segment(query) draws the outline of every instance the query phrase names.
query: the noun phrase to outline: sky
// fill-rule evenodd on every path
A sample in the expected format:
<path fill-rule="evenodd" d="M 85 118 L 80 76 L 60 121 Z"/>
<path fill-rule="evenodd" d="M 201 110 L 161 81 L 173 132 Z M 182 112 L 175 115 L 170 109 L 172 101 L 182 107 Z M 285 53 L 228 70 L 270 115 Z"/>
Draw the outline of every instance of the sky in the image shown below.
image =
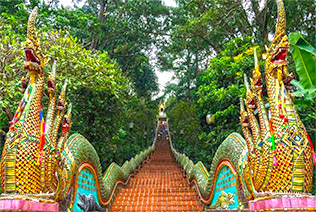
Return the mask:
<path fill-rule="evenodd" d="M 167 84 L 169 82 L 170 82 L 174 74 L 172 73 L 174 72 L 161 72 L 158 70 L 155 71 L 158 78 L 158 82 L 160 91 L 158 95 L 159 96 L 160 96 L 164 93 L 162 92 L 164 88 Z M 176 7 L 176 3 L 175 0 L 162 0 L 165 5 L 173 7 Z M 72 0 L 61 0 L 60 3 L 61 5 L 66 6 L 71 6 L 75 3 L 72 2 Z M 83 1 L 79 4 L 76 5 L 79 7 L 83 6 L 83 5 L 85 1 Z"/>

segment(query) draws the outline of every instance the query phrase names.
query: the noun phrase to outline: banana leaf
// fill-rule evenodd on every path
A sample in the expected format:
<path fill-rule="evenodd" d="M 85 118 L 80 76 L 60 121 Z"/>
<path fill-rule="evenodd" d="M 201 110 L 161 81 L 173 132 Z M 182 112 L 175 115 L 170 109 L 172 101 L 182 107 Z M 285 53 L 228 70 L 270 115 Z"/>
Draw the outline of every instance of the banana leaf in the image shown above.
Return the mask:
<path fill-rule="evenodd" d="M 295 97 L 303 97 L 309 100 L 313 100 L 316 96 L 316 91 L 315 87 L 313 88 L 307 89 L 306 90 L 303 86 L 300 82 L 301 81 L 293 80 L 292 79 L 291 84 L 294 85 L 297 89 L 298 90 L 292 93 Z"/>
<path fill-rule="evenodd" d="M 296 71 L 300 79 L 300 83 L 303 87 L 305 89 L 315 89 L 316 85 L 316 51 L 314 47 L 306 41 L 300 33 L 296 32 L 289 34 L 290 50 L 290 52 L 294 60 L 296 67 Z"/>

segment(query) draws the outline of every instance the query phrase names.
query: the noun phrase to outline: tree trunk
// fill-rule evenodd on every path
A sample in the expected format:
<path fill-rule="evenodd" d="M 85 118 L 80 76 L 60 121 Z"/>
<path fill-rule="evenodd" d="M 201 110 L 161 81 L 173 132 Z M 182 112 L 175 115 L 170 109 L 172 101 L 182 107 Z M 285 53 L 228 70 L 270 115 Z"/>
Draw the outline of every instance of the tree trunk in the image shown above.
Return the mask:
<path fill-rule="evenodd" d="M 105 16 L 104 17 L 105 8 L 108 2 L 108 0 L 100 0 L 100 9 L 98 14 L 98 18 L 102 24 L 104 22 Z M 93 38 L 92 40 L 90 49 L 93 50 L 95 50 L 96 49 L 98 44 L 98 40 L 97 38 Z"/>
<path fill-rule="evenodd" d="M 260 12 L 259 9 L 259 5 L 258 1 L 252 0 L 252 8 L 254 13 L 256 14 L 255 19 L 257 26 L 256 25 L 257 30 L 256 34 L 259 34 L 259 36 L 256 36 L 256 38 L 260 43 L 265 44 L 268 42 L 268 36 L 269 32 L 267 28 L 268 24 L 268 19 L 267 15 L 269 11 L 269 8 L 268 1 L 265 1 L 265 4 L 262 10 Z M 270 4 L 271 6 L 273 5 L 271 4 Z"/>
<path fill-rule="evenodd" d="M 200 73 L 199 72 L 199 59 L 197 51 L 195 54 L 195 60 L 196 58 L 195 64 L 196 62 L 195 67 L 196 65 L 195 70 L 195 78 L 197 79 Z"/>

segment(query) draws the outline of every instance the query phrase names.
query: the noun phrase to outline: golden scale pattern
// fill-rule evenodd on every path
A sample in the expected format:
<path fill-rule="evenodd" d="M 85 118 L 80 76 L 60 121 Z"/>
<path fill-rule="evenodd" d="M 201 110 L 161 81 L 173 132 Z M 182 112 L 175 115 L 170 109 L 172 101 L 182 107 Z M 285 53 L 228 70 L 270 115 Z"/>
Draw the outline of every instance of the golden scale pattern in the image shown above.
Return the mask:
<path fill-rule="evenodd" d="M 254 170 L 253 168 L 254 174 L 254 179 L 257 179 L 258 170 L 260 166 L 260 160 L 256 160 L 255 158 L 251 159 L 254 160 Z M 261 157 L 261 153 L 258 149 L 254 149 L 254 154 L 256 158 L 257 158 Z"/>
<path fill-rule="evenodd" d="M 255 175 L 254 182 L 256 191 L 299 191 L 310 192 L 312 183 L 312 170 L 311 149 L 307 144 L 304 132 L 300 129 L 293 131 L 294 135 L 299 135 L 305 143 L 295 143 L 289 145 L 280 141 L 282 133 L 284 133 L 284 120 L 279 118 L 278 109 L 278 104 L 274 98 L 276 91 L 276 75 L 278 71 L 284 73 L 285 69 L 277 70 L 267 59 L 266 81 L 273 122 L 273 126 L 276 131 L 276 156 L 279 162 L 277 166 L 272 166 L 272 156 L 269 143 L 265 139 L 260 150 L 253 152 L 256 156 L 254 164 Z M 12 151 L 6 152 L 5 146 L 3 159 L 1 163 L 1 176 L 5 172 L 6 182 L 1 180 L 2 186 L 13 192 L 33 194 L 45 191 L 45 183 L 51 179 L 54 168 L 50 163 L 56 163 L 56 159 L 48 157 L 52 151 L 47 150 L 44 156 L 44 164 L 40 166 L 35 165 L 38 152 L 38 146 L 40 123 L 39 117 L 44 81 L 44 77 L 40 69 L 35 84 L 35 92 L 29 110 L 30 112 L 25 120 L 25 130 L 30 137 L 35 140 L 24 141 L 28 144 L 23 144 L 22 138 L 16 139 L 13 143 L 17 144 Z M 283 4 L 281 0 L 276 0 L 278 4 L 278 13 L 279 15 L 276 36 L 268 52 L 271 56 L 286 38 L 285 31 L 285 16 Z M 289 119 L 298 122 L 297 127 L 302 127 L 292 102 L 289 96 L 286 96 L 287 111 L 291 117 Z M 260 138 L 259 134 L 255 133 L 258 127 L 255 121 L 256 116 L 252 116 L 253 111 L 251 108 L 251 114 L 248 115 L 252 117 L 252 131 L 255 138 L 254 143 L 256 146 Z M 34 29 L 27 35 L 34 44 L 36 53 L 40 52 Z M 55 147 L 58 131 L 58 127 L 53 130 L 53 138 L 51 144 Z M 58 113 L 55 126 L 59 126 L 63 115 Z M 285 135 L 290 134 L 289 130 Z M 43 60 L 41 64 L 46 64 Z M 31 18 L 29 22 L 33 22 Z M 260 119 L 263 117 L 259 115 Z"/>
<path fill-rule="evenodd" d="M 24 125 L 26 132 L 28 132 L 30 136 L 31 135 L 35 136 L 39 138 L 40 136 L 40 110 L 41 103 L 43 91 L 44 81 L 44 75 L 42 74 L 38 74 L 38 78 L 35 84 L 36 88 L 34 96 L 32 100 L 30 110 L 28 115 L 25 120 L 25 127 Z"/>
<path fill-rule="evenodd" d="M 28 101 L 29 108 L 23 111 L 22 117 L 26 118 L 19 120 L 15 125 L 16 129 L 12 128 L 8 134 L 3 152 L 0 170 L 1 174 L 1 185 L 5 193 L 33 194 L 37 194 L 41 192 L 55 192 L 57 181 L 54 170 L 52 170 L 51 162 L 56 163 L 56 159 L 54 158 L 50 159 L 51 147 L 49 135 L 47 138 L 47 143 L 43 153 L 43 160 L 41 165 L 37 165 L 39 147 L 40 129 L 41 120 L 40 119 L 40 108 L 41 108 L 44 83 L 44 76 L 43 69 L 47 61 L 45 57 L 41 55 L 41 52 L 34 24 L 37 12 L 37 8 L 35 8 L 30 16 L 28 23 L 28 30 L 26 46 L 27 49 L 32 49 L 33 51 L 39 59 L 41 65 L 38 67 L 33 66 L 29 61 L 25 62 L 25 68 L 30 70 L 30 83 L 33 88 L 33 92 Z M 55 126 L 54 133 L 58 133 L 59 126 Z M 11 134 L 20 136 L 20 138 L 16 137 L 9 138 Z M 60 124 L 61 117 L 57 124 Z M 7 148 L 9 148 L 7 153 Z"/>
<path fill-rule="evenodd" d="M 16 187 L 17 192 L 21 194 L 28 193 L 32 194 L 39 193 L 41 190 L 40 171 L 40 167 L 35 164 L 37 160 L 38 148 L 38 143 L 34 142 L 28 141 L 27 148 L 24 148 L 24 145 L 18 145 L 17 149 L 16 162 L 16 183 L 17 189 Z"/>
<path fill-rule="evenodd" d="M 38 154 L 38 142 L 34 142 L 28 141 L 25 145 L 21 144 L 17 145 L 16 168 L 16 178 L 17 192 L 22 194 L 25 193 L 37 193 L 41 191 L 42 184 L 40 179 L 41 173 L 41 167 L 36 165 L 37 158 Z M 39 118 L 42 94 L 42 90 L 44 83 L 44 76 L 40 73 L 39 78 L 36 82 L 36 89 L 32 103 L 30 109 L 30 113 L 27 117 L 25 121 L 25 130 L 31 135 L 35 136 L 34 140 L 39 140 L 40 134 L 39 130 L 40 128 L 40 116 Z"/>
<path fill-rule="evenodd" d="M 5 163 L 5 167 L 4 172 L 7 179 L 5 182 L 5 191 L 8 192 L 14 192 L 15 190 L 15 174 L 16 168 L 15 170 L 15 165 L 16 159 L 15 161 L 16 153 L 15 151 L 11 151 L 7 153 L 7 157 Z"/>
<path fill-rule="evenodd" d="M 56 107 L 56 99 L 55 94 L 51 94 L 53 95 L 51 100 L 50 103 L 49 108 L 50 106 L 49 111 L 50 109 L 49 113 L 51 114 L 47 115 L 46 120 L 48 116 L 50 116 L 50 120 L 47 124 L 50 126 L 47 129 L 48 132 L 47 135 L 50 141 L 51 139 L 52 141 L 53 134 L 52 136 L 53 132 L 54 120 L 56 113 L 57 112 L 53 111 Z M 56 87 L 55 89 L 57 90 Z"/>
<path fill-rule="evenodd" d="M 312 153 L 311 148 L 306 148 L 304 151 L 305 169 L 305 177 L 304 182 L 305 180 L 304 187 L 305 191 L 311 191 L 312 187 L 313 169 L 313 167 L 312 160 L 309 159 L 309 158 Z M 310 168 L 311 166 L 312 168 Z"/>
<path fill-rule="evenodd" d="M 1 187 L 4 188 L 5 186 L 4 187 L 5 183 L 5 178 L 1 175 L 5 173 L 5 160 L 1 160 L 0 173 L 1 171 L 0 175 L 1 183 Z M 7 153 L 7 149 L 6 145 L 3 146 L 2 157 L 0 158 L 4 158 L 4 157 Z"/>
<path fill-rule="evenodd" d="M 257 160 L 259 163 L 258 172 L 254 181 L 256 190 L 261 191 L 261 186 L 263 185 L 267 170 L 268 169 L 270 152 L 270 147 L 264 143 L 262 147 L 262 151 L 259 161 L 257 158 Z M 268 155 L 266 158 L 265 155 Z"/>
<path fill-rule="evenodd" d="M 46 151 L 44 151 L 44 157 L 43 155 L 44 159 L 44 175 L 46 179 L 44 183 L 47 190 L 51 190 L 51 185 L 50 187 L 51 183 L 50 184 L 51 180 L 51 164 L 49 160 L 50 154 L 49 149 L 48 147 Z"/>
<path fill-rule="evenodd" d="M 267 188 L 268 191 L 290 191 L 292 185 L 291 184 L 293 165 L 292 160 L 293 162 L 292 149 L 292 148 L 282 143 L 276 146 L 276 157 L 283 163 L 279 163 L 278 166 L 277 166 L 272 169 L 272 173 Z"/>
<path fill-rule="evenodd" d="M 261 135 L 260 139 L 263 143 L 262 148 L 256 144 L 258 136 L 257 131 L 258 127 L 254 118 L 253 110 L 250 106 L 248 101 L 252 96 L 252 92 L 247 91 L 246 105 L 252 134 L 253 142 L 255 148 L 252 155 L 256 155 L 256 165 L 253 170 L 254 172 L 254 182 L 256 191 L 291 192 L 310 192 L 312 182 L 311 178 L 313 169 L 312 162 L 311 148 L 308 143 L 307 138 L 304 131 L 304 127 L 295 109 L 291 96 L 288 92 L 281 97 L 277 98 L 277 91 L 283 93 L 284 84 L 283 79 L 287 79 L 290 75 L 287 71 L 287 62 L 273 63 L 272 59 L 275 54 L 279 53 L 280 48 L 288 48 L 289 44 L 288 39 L 285 33 L 285 15 L 284 6 L 282 0 L 276 0 L 278 8 L 278 20 L 275 37 L 269 48 L 267 49 L 266 60 L 265 76 L 269 101 L 271 110 L 272 124 L 274 130 L 276 150 L 270 150 L 271 146 L 271 142 L 265 137 L 271 137 L 267 134 Z M 264 128 L 263 123 L 263 115 L 267 116 L 265 111 L 260 109 L 258 102 L 262 99 L 259 92 L 256 96 L 256 104 L 259 113 L 260 127 L 259 132 L 262 132 Z M 279 116 L 279 98 L 285 101 L 286 114 L 289 120 L 287 124 L 283 118 Z M 259 72 L 254 71 L 253 82 L 261 77 Z M 274 151 L 278 162 L 276 166 L 272 166 L 273 158 Z M 293 136 L 289 141 L 287 138 L 288 136 Z M 264 105 L 263 100 L 260 104 Z M 268 120 L 264 120 L 266 124 Z"/>
<path fill-rule="evenodd" d="M 63 113 L 62 111 L 58 111 L 56 116 L 55 119 L 54 125 L 53 127 L 55 128 L 51 129 L 53 130 L 52 139 L 52 144 L 50 144 L 54 147 L 56 147 L 57 138 L 58 134 L 59 127 L 55 127 L 57 126 L 60 126 L 61 120 L 62 122 Z"/>

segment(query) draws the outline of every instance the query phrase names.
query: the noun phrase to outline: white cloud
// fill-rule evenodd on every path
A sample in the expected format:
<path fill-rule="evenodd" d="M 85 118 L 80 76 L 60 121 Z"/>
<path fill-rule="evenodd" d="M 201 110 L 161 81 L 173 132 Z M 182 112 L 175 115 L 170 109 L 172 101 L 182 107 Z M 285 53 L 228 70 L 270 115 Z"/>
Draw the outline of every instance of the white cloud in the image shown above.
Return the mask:
<path fill-rule="evenodd" d="M 176 0 L 163 0 L 163 3 L 167 6 L 176 7 L 177 5 L 175 1 Z"/>
<path fill-rule="evenodd" d="M 75 3 L 71 1 L 73 0 L 61 0 L 59 4 L 64 6 L 64 7 L 68 6 L 73 7 L 73 6 Z M 82 7 L 84 5 L 85 1 L 80 2 L 79 4 L 75 4 L 79 7 Z"/>

